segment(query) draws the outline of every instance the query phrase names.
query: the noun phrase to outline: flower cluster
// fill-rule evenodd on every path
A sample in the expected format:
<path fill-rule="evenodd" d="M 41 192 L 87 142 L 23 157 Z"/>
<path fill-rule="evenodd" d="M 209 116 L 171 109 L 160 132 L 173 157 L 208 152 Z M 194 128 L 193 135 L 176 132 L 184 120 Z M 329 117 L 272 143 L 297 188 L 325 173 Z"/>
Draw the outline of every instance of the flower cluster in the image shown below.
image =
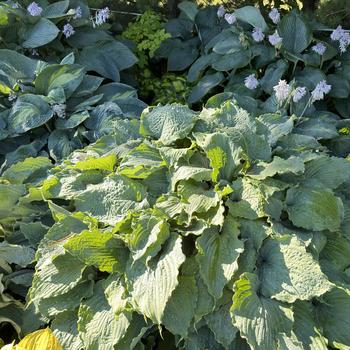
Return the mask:
<path fill-rule="evenodd" d="M 226 12 L 224 6 L 221 5 L 218 9 L 217 11 L 217 15 L 219 18 L 223 18 Z"/>
<path fill-rule="evenodd" d="M 93 21 L 93 25 L 95 26 L 99 26 L 107 22 L 107 21 L 110 16 L 110 10 L 108 7 L 104 7 L 106 8 L 97 11 L 95 15 L 95 17 Z"/>
<path fill-rule="evenodd" d="M 282 39 L 279 35 L 277 31 L 275 31 L 275 33 L 271 35 L 269 35 L 268 39 L 271 45 L 276 46 L 280 45 L 282 43 Z"/>
<path fill-rule="evenodd" d="M 279 9 L 274 8 L 270 11 L 269 16 L 270 18 L 274 24 L 275 24 L 279 23 L 280 19 L 280 14 L 278 10 Z"/>
<path fill-rule="evenodd" d="M 259 83 L 258 79 L 255 76 L 255 74 L 250 74 L 252 75 L 247 76 L 244 81 L 245 86 L 249 89 L 252 90 L 256 89 L 258 87 Z"/>
<path fill-rule="evenodd" d="M 275 86 L 273 88 L 275 92 L 276 98 L 279 104 L 282 104 L 288 97 L 290 93 L 290 85 L 285 81 L 287 80 L 280 80 L 278 84 Z"/>
<path fill-rule="evenodd" d="M 27 9 L 28 13 L 32 16 L 40 16 L 43 10 L 36 2 L 32 2 L 32 3 L 28 5 Z"/>
<path fill-rule="evenodd" d="M 344 30 L 340 24 L 331 34 L 331 36 L 330 36 L 333 41 L 339 41 L 339 48 L 342 53 L 346 52 L 347 47 L 350 45 L 350 34 L 349 32 Z"/>
<path fill-rule="evenodd" d="M 321 43 L 317 43 L 317 44 L 311 47 L 312 51 L 313 51 L 318 54 L 322 56 L 325 52 L 326 51 L 326 47 L 325 45 Z"/>
<path fill-rule="evenodd" d="M 252 36 L 254 40 L 254 41 L 259 42 L 263 41 L 265 37 L 265 36 L 263 32 L 260 28 L 255 27 L 252 32 Z"/>
<path fill-rule="evenodd" d="M 74 34 L 75 32 L 75 31 L 72 25 L 68 23 L 66 24 L 65 24 L 62 31 L 66 38 L 68 38 Z"/>
<path fill-rule="evenodd" d="M 297 103 L 298 102 L 305 96 L 306 92 L 306 88 L 304 87 L 297 87 L 293 92 L 292 94 L 293 98 L 293 102 Z"/>
<path fill-rule="evenodd" d="M 78 19 L 82 17 L 82 10 L 80 6 L 78 6 L 75 10 L 75 15 L 74 13 L 73 19 Z"/>
<path fill-rule="evenodd" d="M 224 16 L 224 17 L 228 24 L 233 24 L 237 21 L 236 16 L 232 13 L 226 13 Z"/>
<path fill-rule="evenodd" d="M 316 101 L 324 99 L 324 95 L 329 93 L 331 89 L 331 85 L 328 85 L 326 81 L 327 80 L 322 80 L 316 85 L 315 89 L 311 92 L 312 100 L 313 102 Z"/>

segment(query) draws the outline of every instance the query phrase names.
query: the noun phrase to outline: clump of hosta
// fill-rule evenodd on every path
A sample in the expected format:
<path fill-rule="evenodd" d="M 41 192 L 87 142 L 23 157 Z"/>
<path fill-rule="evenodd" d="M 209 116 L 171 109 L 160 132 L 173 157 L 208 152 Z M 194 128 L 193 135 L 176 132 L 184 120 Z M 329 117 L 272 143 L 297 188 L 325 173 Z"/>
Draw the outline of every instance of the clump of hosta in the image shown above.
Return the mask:
<path fill-rule="evenodd" d="M 219 96 L 211 99 L 205 109 L 196 114 L 185 106 L 173 104 L 144 111 L 139 126 L 105 138 L 81 151 L 77 151 L 61 164 L 52 169 L 48 178 L 37 189 L 49 204 L 55 223 L 39 243 L 36 269 L 28 301 L 34 305 L 38 313 L 50 320 L 55 335 L 65 349 L 135 349 L 145 343 L 156 346 L 159 332 L 166 335 L 169 349 L 231 349 L 240 348 L 266 350 L 282 348 L 311 349 L 346 348 L 350 342 L 348 327 L 350 321 L 349 254 L 350 248 L 348 227 L 350 164 L 333 144 L 347 125 L 329 115 L 301 118 L 280 113 L 262 114 L 255 118 L 231 100 L 220 104 Z"/>

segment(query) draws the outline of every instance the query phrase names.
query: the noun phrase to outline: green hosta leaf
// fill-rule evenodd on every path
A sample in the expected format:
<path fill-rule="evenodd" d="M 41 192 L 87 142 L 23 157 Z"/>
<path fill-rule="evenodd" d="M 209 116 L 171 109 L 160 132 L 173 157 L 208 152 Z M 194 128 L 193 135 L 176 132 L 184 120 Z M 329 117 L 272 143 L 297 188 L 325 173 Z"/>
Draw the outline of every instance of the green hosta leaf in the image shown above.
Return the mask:
<path fill-rule="evenodd" d="M 52 166 L 52 165 L 49 159 L 45 157 L 39 157 L 35 158 L 26 158 L 24 161 L 18 162 L 14 164 L 4 172 L 2 176 L 6 179 L 12 183 L 17 184 L 21 184 L 27 182 L 31 182 L 37 180 L 46 176 L 47 172 Z"/>
<path fill-rule="evenodd" d="M 176 169 L 177 170 L 173 173 L 171 181 L 172 186 L 172 190 L 175 190 L 177 185 L 179 181 L 184 180 L 188 180 L 192 179 L 192 180 L 200 182 L 201 181 L 209 181 L 211 178 L 211 169 L 199 167 L 189 166 L 181 166 Z"/>
<path fill-rule="evenodd" d="M 213 350 L 222 350 L 223 348 L 216 340 L 214 335 L 211 330 L 207 327 L 204 326 L 199 329 L 189 334 L 189 335 L 185 340 L 185 349 L 190 350 L 208 349 Z"/>
<path fill-rule="evenodd" d="M 35 81 L 35 85 L 36 89 L 39 94 L 47 95 L 55 89 L 60 88 L 64 89 L 65 97 L 68 98 L 71 96 L 83 80 L 85 68 L 78 65 L 63 65 L 53 64 L 43 69 L 38 75 Z"/>
<path fill-rule="evenodd" d="M 75 130 L 59 130 L 57 129 L 50 133 L 48 141 L 48 145 L 50 156 L 57 161 L 62 158 L 66 157 L 76 149 L 81 148 L 83 145 L 79 138 L 75 134 Z"/>
<path fill-rule="evenodd" d="M 182 1 L 178 6 L 179 9 L 188 17 L 189 17 L 193 22 L 195 18 L 197 13 L 198 13 L 198 9 L 196 5 L 189 1 Z"/>
<path fill-rule="evenodd" d="M 350 339 L 350 335 L 348 331 L 350 306 L 350 294 L 349 290 L 341 287 L 336 287 L 324 295 L 320 303 L 317 303 L 315 310 L 317 319 L 320 323 L 323 335 L 329 340 L 329 344 L 338 349 L 345 350 L 349 349 Z"/>
<path fill-rule="evenodd" d="M 290 219 L 293 223 L 296 226 L 315 231 L 327 230 L 334 231 L 338 230 L 343 219 L 344 211 L 343 205 L 341 199 L 333 194 L 330 190 L 317 188 L 296 187 L 288 190 L 286 200 L 286 209 Z"/>
<path fill-rule="evenodd" d="M 109 172 L 113 172 L 115 166 L 117 161 L 117 156 L 113 154 L 102 157 L 96 158 L 90 158 L 80 161 L 77 162 L 74 167 L 75 169 L 84 170 L 82 171 L 91 170 L 104 170 Z"/>
<path fill-rule="evenodd" d="M 310 27 L 306 20 L 303 17 L 303 16 L 295 11 L 293 11 L 283 17 L 281 21 L 278 25 L 278 31 L 283 40 L 283 46 L 289 51 L 293 53 L 300 53 L 307 48 L 310 43 L 312 39 L 312 32 Z"/>
<path fill-rule="evenodd" d="M 115 272 L 123 272 L 128 255 L 124 244 L 111 233 L 109 232 L 102 232 L 96 229 L 91 231 L 86 230 L 68 240 L 64 245 L 64 247 L 69 253 L 77 258 L 87 265 L 92 265 L 96 267 L 101 271 L 112 273 Z"/>
<path fill-rule="evenodd" d="M 131 152 L 124 157 L 118 168 L 118 172 L 120 175 L 124 175 L 130 178 L 137 178 L 142 179 L 148 177 L 156 171 L 164 167 L 165 163 L 159 153 L 159 150 L 147 143 L 142 143 L 142 144 L 133 149 Z"/>
<path fill-rule="evenodd" d="M 4 184 L 0 183 L 0 196 L 2 199 L 0 202 L 0 218 L 1 220 L 12 214 L 13 208 L 17 203 L 20 197 L 26 194 L 26 188 L 24 185 L 20 185 Z"/>
<path fill-rule="evenodd" d="M 297 337 L 302 343 L 305 349 L 314 350 L 326 350 L 328 349 L 327 345 L 328 343 L 327 339 L 323 336 L 321 331 L 317 325 L 316 327 L 316 322 L 315 315 L 312 304 L 307 302 L 303 302 L 297 301 L 293 306 L 294 320 L 294 324 L 293 329 Z"/>
<path fill-rule="evenodd" d="M 232 319 L 230 313 L 230 304 L 225 304 L 216 310 L 205 317 L 206 322 L 208 326 L 213 333 L 217 342 L 221 344 L 225 349 L 230 348 L 230 346 L 234 340 L 236 336 L 238 330 L 233 324 Z"/>
<path fill-rule="evenodd" d="M 58 36 L 59 30 L 54 23 L 47 19 L 41 18 L 26 34 L 26 40 L 22 43 L 23 47 L 28 48 L 36 48 L 47 44 L 54 40 Z"/>
<path fill-rule="evenodd" d="M 229 282 L 237 268 L 237 259 L 239 255 L 243 250 L 243 242 L 238 239 L 239 231 L 237 224 L 233 217 L 228 216 L 225 221 L 221 233 L 219 229 L 214 227 L 207 229 L 196 242 L 198 253 L 196 258 L 200 268 L 200 273 L 209 290 L 210 294 L 214 296 L 217 299 L 221 297 L 225 285 Z"/>
<path fill-rule="evenodd" d="M 77 323 L 78 321 L 78 317 L 76 313 L 71 311 L 66 311 L 56 316 L 56 317 L 52 323 L 51 328 L 53 331 L 53 333 L 63 348 L 73 350 L 79 350 L 84 346 L 79 336 Z"/>
<path fill-rule="evenodd" d="M 162 323 L 166 328 L 174 334 L 177 334 L 184 338 L 187 336 L 189 327 L 194 315 L 197 299 L 197 294 L 198 294 L 196 282 L 194 276 L 178 276 L 178 284 L 171 296 L 165 308 Z"/>
<path fill-rule="evenodd" d="M 145 188 L 140 184 L 124 177 L 115 175 L 116 176 L 108 177 L 101 183 L 88 185 L 86 189 L 76 196 L 75 201 L 76 209 L 88 213 L 88 214 L 97 218 L 102 221 L 113 225 L 115 223 L 126 215 L 129 210 L 144 207 L 145 203 L 141 201 L 145 198 Z"/>
<path fill-rule="evenodd" d="M 132 299 L 132 303 L 135 309 L 146 317 L 150 318 L 155 324 L 161 324 L 164 314 L 166 306 L 171 296 L 178 284 L 178 279 L 179 269 L 181 265 L 185 260 L 185 256 L 182 252 L 181 238 L 173 234 L 169 239 L 160 256 L 149 262 L 148 268 L 142 263 L 138 262 L 131 266 L 127 274 L 127 278 L 132 287 L 131 291 Z"/>
<path fill-rule="evenodd" d="M 133 260 L 136 261 L 140 259 L 146 263 L 160 251 L 162 244 L 166 241 L 170 234 L 169 226 L 164 217 L 163 217 L 156 211 L 148 211 L 138 215 L 136 213 L 133 218 L 129 234 L 122 235 L 122 239 L 124 240 L 131 252 Z"/>
<path fill-rule="evenodd" d="M 178 139 L 185 138 L 191 131 L 195 122 L 196 114 L 187 107 L 176 104 L 159 107 L 151 111 L 147 111 L 142 114 L 140 132 L 144 136 L 150 136 L 160 141 L 165 145 L 170 145 Z"/>
<path fill-rule="evenodd" d="M 41 15 L 43 16 L 41 17 L 52 18 L 57 18 L 63 16 L 68 8 L 69 4 L 69 0 L 64 0 L 62 1 L 58 1 L 44 8 L 44 9 Z"/>
<path fill-rule="evenodd" d="M 245 338 L 252 349 L 266 350 L 277 349 L 278 336 L 282 333 L 290 334 L 293 324 L 293 315 L 291 309 L 279 302 L 265 297 L 258 293 L 260 283 L 256 275 L 249 273 L 244 273 L 235 284 L 235 293 L 233 297 L 233 303 L 231 310 L 234 324 L 239 330 L 242 337 Z"/>
<path fill-rule="evenodd" d="M 333 286 L 321 271 L 319 264 L 306 249 L 304 245 L 298 238 L 288 235 L 280 238 L 268 239 L 265 243 L 260 251 L 260 257 L 262 261 L 259 271 L 261 283 L 261 290 L 264 295 L 284 302 L 293 303 L 296 299 L 305 300 L 310 300 L 311 298 L 320 296 L 327 292 Z"/>
<path fill-rule="evenodd" d="M 54 261 L 50 261 L 36 269 L 33 280 L 32 286 L 30 290 L 30 300 L 37 304 L 40 300 L 58 296 L 68 292 L 80 283 L 82 278 L 82 274 L 86 267 L 86 265 L 80 262 L 69 254 L 69 253 L 56 257 Z"/>
<path fill-rule="evenodd" d="M 341 158 L 331 157 L 322 156 L 317 158 L 310 161 L 305 164 L 305 177 L 308 182 L 315 183 L 313 182 L 319 183 L 327 188 L 334 189 L 338 187 L 343 183 L 350 178 L 350 161 L 346 159 Z"/>
<path fill-rule="evenodd" d="M 279 157 L 275 156 L 271 163 L 259 163 L 256 167 L 252 169 L 252 173 L 249 173 L 249 176 L 256 179 L 263 180 L 269 177 L 272 177 L 278 174 L 292 173 L 298 175 L 304 172 L 305 169 L 303 160 L 293 156 L 287 159 L 283 159 Z"/>
<path fill-rule="evenodd" d="M 234 13 L 237 19 L 238 19 L 244 22 L 248 23 L 254 27 L 260 28 L 264 31 L 268 28 L 266 23 L 263 17 L 260 12 L 256 7 L 250 6 L 246 6 L 236 10 Z"/>
<path fill-rule="evenodd" d="M 37 95 L 30 94 L 26 94 L 19 97 L 13 107 L 9 116 L 8 124 L 9 130 L 15 133 L 23 133 L 30 130 L 38 127 L 44 124 L 52 118 L 53 112 L 46 101 L 41 97 Z"/>
<path fill-rule="evenodd" d="M 103 281 L 100 281 L 95 287 L 93 296 L 82 303 L 79 309 L 79 313 L 78 328 L 80 337 L 84 343 L 84 348 L 94 350 L 110 350 L 123 338 L 129 328 L 131 316 L 129 313 L 122 313 L 116 317 L 113 312 L 106 299 L 104 294 Z"/>

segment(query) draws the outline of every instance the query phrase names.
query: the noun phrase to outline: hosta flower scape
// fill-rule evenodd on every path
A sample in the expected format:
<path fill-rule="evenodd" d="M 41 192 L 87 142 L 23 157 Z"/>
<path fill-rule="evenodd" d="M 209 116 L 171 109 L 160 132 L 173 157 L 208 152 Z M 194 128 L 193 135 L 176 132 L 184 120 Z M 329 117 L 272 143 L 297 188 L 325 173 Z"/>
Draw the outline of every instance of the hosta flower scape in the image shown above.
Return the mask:
<path fill-rule="evenodd" d="M 113 24 L 119 15 L 109 8 L 91 9 L 82 1 L 61 1 L 24 3 L 0 2 L 0 32 L 16 22 L 16 29 L 0 43 L 0 162 L 0 338 L 4 349 L 131 350 L 171 349 L 196 350 L 305 350 L 350 349 L 350 103 L 350 64 L 348 32 L 345 28 L 327 28 L 295 11 L 283 15 L 277 8 L 267 12 L 266 20 L 257 8 L 249 6 L 228 12 L 224 7 L 197 8 L 191 1 L 179 3 L 184 33 L 193 22 L 197 28 L 192 37 L 176 37 L 174 19 L 168 36 L 159 48 L 158 59 L 173 64 L 170 42 L 180 44 L 186 60 L 186 39 L 197 47 L 188 66 L 180 70 L 193 82 L 189 106 L 178 103 L 148 106 L 138 98 L 132 66 L 137 62 L 131 43 L 119 37 Z M 203 31 L 203 12 L 213 14 L 215 34 Z M 221 69 L 212 59 L 236 61 L 241 54 L 240 64 Z M 204 43 L 206 35 L 214 35 L 208 44 Z M 209 45 L 206 52 L 201 50 L 200 45 Z"/>

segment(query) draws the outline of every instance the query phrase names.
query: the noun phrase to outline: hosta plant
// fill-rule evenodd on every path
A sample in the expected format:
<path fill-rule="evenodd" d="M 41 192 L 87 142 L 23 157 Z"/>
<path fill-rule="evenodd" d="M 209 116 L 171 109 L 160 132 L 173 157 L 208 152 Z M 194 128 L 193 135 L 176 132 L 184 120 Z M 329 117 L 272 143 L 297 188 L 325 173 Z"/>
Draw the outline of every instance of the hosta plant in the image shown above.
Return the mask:
<path fill-rule="evenodd" d="M 350 162 L 328 146 L 338 135 L 333 132 L 346 127 L 333 117 L 332 123 L 322 124 L 317 117 L 306 120 L 280 113 L 262 114 L 255 118 L 231 100 L 215 106 L 212 99 L 212 104 L 198 113 L 178 104 L 160 106 L 143 112 L 139 126 L 126 141 L 117 136 L 107 136 L 84 150 L 75 152 L 62 163 L 51 169 L 49 177 L 35 188 L 47 202 L 55 221 L 39 243 L 36 255 L 36 267 L 28 301 L 38 314 L 50 320 L 52 330 L 65 349 L 151 349 L 164 336 L 167 340 L 167 349 L 326 349 L 331 348 L 346 349 L 350 343 L 349 330 L 350 301 L 349 256 Z M 314 125 L 314 133 L 306 134 L 302 122 Z"/>
<path fill-rule="evenodd" d="M 107 133 L 112 133 L 120 119 L 130 120 L 137 119 L 146 105 L 138 99 L 135 89 L 127 85 L 115 82 L 104 83 L 106 79 L 89 73 L 89 67 L 75 63 L 75 54 L 68 55 L 58 64 L 51 64 L 26 57 L 14 51 L 4 49 L 0 51 L 0 64 L 1 68 L 0 83 L 1 92 L 0 121 L 0 163 L 6 162 L 5 166 L 9 166 L 13 159 L 29 156 L 34 157 L 42 150 L 47 151 L 55 161 L 66 156 L 75 149 L 80 148 Z M 108 72 L 113 72 L 111 66 Z"/>
<path fill-rule="evenodd" d="M 274 86 L 281 80 L 305 88 L 305 94 L 301 97 L 304 105 L 308 102 L 311 93 L 319 82 L 324 80 L 332 86 L 326 102 L 330 110 L 335 110 L 345 118 L 349 112 L 349 104 L 348 97 L 350 93 L 349 64 L 350 33 L 339 27 L 334 31 L 294 10 L 284 15 L 274 8 L 265 18 L 256 7 L 248 6 L 240 8 L 231 13 L 226 12 L 223 7 L 208 7 L 198 10 L 193 3 L 184 1 L 179 5 L 181 12 L 179 17 L 168 22 L 166 28 L 173 38 L 164 41 L 157 53 L 157 57 L 166 59 L 168 71 L 186 73 L 189 83 L 195 84 L 188 98 L 189 103 L 194 104 L 205 101 L 215 93 L 224 91 L 233 93 L 241 105 L 257 115 L 269 111 L 275 111 L 275 106 L 271 108 L 275 98 Z M 247 84 L 246 79 L 252 75 L 256 80 L 256 84 Z M 302 112 L 294 109 L 298 106 L 292 103 L 291 112 L 301 116 Z"/>

